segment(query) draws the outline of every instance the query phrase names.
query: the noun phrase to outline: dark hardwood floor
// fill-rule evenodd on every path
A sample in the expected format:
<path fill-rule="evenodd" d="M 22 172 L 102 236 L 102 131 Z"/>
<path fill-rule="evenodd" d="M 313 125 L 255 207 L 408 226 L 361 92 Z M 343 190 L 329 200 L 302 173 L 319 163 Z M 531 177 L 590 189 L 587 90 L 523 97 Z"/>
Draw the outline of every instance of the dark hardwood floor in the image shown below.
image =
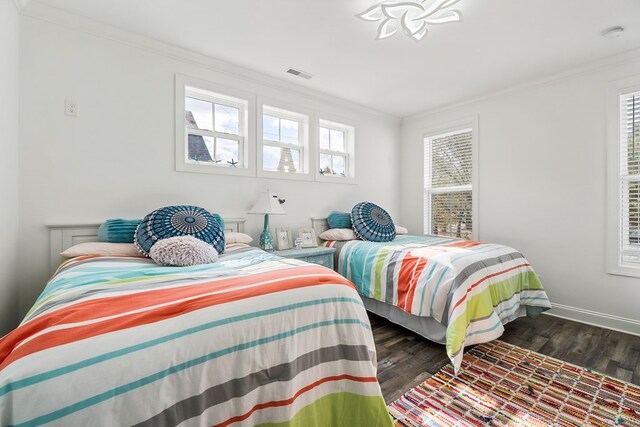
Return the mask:
<path fill-rule="evenodd" d="M 535 319 L 521 318 L 508 324 L 501 340 L 627 381 L 640 385 L 640 337 L 571 321 L 542 314 Z M 430 377 L 449 362 L 443 345 L 436 344 L 416 334 L 389 322 L 385 319 L 369 313 L 378 354 L 378 377 L 385 399 L 388 403 L 400 397 L 402 393 Z"/>

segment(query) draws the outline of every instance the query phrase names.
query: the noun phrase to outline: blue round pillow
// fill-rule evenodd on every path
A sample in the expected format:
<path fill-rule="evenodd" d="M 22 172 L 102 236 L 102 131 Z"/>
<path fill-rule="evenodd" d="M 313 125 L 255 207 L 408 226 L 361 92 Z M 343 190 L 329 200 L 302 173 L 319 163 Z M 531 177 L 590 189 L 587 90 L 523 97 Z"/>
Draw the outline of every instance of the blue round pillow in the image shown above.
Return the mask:
<path fill-rule="evenodd" d="M 353 224 L 353 230 L 360 239 L 375 242 L 388 242 L 394 240 L 396 236 L 395 226 L 389 214 L 382 208 L 370 202 L 361 202 L 354 206 L 351 213 Z"/>
<path fill-rule="evenodd" d="M 137 227 L 135 235 L 135 245 L 144 255 L 149 256 L 151 247 L 159 240 L 179 236 L 192 236 L 213 246 L 218 253 L 223 253 L 225 244 L 224 230 L 218 218 L 202 208 L 194 206 L 182 206 L 169 206 L 157 209 L 147 215 Z"/>

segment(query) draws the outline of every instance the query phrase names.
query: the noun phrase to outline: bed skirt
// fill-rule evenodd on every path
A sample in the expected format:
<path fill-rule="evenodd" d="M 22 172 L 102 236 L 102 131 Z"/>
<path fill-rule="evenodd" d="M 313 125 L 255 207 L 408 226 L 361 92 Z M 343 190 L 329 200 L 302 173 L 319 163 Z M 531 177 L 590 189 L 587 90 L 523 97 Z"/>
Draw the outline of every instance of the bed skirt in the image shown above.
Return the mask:
<path fill-rule="evenodd" d="M 367 310 L 390 321 L 414 332 L 434 342 L 441 344 L 445 344 L 446 340 L 446 327 L 431 317 L 422 317 L 413 315 L 395 306 L 360 295 Z"/>

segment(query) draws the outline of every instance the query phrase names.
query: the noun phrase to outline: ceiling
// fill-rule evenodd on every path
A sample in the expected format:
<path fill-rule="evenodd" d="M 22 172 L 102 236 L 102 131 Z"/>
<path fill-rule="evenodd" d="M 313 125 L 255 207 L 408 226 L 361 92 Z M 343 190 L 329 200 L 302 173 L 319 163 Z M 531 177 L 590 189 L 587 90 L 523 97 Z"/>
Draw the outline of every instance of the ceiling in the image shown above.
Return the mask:
<path fill-rule="evenodd" d="M 453 7 L 463 12 L 463 22 L 433 27 L 422 41 L 416 42 L 402 34 L 376 42 L 377 24 L 357 19 L 355 15 L 376 4 L 375 0 L 37 0 L 51 6 L 249 68 L 361 104 L 399 117 L 403 117 L 488 93 L 566 70 L 595 60 L 640 47 L 640 0 L 462 0 Z M 603 29 L 619 25 L 626 28 L 620 38 L 608 39 L 601 36 Z M 290 66 L 313 74 L 311 81 L 284 73 Z"/>

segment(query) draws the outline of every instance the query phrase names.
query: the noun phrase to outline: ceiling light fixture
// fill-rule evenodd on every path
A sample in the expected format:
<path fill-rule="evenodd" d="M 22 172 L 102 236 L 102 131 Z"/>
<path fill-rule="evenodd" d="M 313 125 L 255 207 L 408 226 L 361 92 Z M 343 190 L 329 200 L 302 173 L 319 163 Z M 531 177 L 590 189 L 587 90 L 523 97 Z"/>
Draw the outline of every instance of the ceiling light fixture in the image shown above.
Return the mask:
<path fill-rule="evenodd" d="M 362 13 L 356 16 L 361 19 L 371 22 L 379 22 L 377 40 L 385 39 L 394 35 L 401 29 L 415 41 L 419 41 L 425 37 L 431 25 L 462 21 L 462 13 L 458 10 L 448 9 L 461 0 L 408 0 L 404 1 L 385 1 L 371 7 Z"/>

